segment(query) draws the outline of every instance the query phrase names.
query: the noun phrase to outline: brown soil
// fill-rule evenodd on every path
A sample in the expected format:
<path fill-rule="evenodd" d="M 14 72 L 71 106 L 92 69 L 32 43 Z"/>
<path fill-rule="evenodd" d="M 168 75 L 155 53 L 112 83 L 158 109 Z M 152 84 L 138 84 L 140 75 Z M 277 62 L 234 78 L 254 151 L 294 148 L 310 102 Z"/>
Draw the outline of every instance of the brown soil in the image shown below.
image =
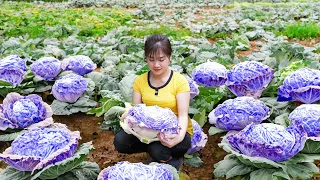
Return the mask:
<path fill-rule="evenodd" d="M 287 41 L 292 42 L 298 43 L 304 46 L 310 47 L 314 47 L 317 43 L 320 43 L 320 38 L 315 38 L 317 39 L 307 40 L 292 40 L 290 39 Z"/>
<path fill-rule="evenodd" d="M 241 56 L 247 56 L 251 54 L 255 51 L 259 51 L 261 47 L 259 47 L 255 44 L 260 41 L 260 42 L 264 43 L 264 40 L 260 39 L 258 40 L 251 41 L 249 42 L 250 46 L 250 49 L 245 51 L 238 51 L 238 55 Z"/>
<path fill-rule="evenodd" d="M 66 124 L 70 130 L 76 131 L 80 131 L 82 139 L 81 142 L 85 142 L 92 141 L 95 148 L 89 156 L 89 161 L 93 161 L 98 163 L 101 169 L 105 168 L 114 164 L 121 161 L 138 162 L 142 162 L 147 161 L 148 158 L 146 153 L 130 154 L 122 154 L 117 152 L 114 147 L 113 142 L 114 135 L 112 131 L 106 131 L 99 128 L 99 124 L 101 124 L 104 118 L 100 117 L 96 117 L 80 113 L 67 116 L 54 116 L 54 121 Z M 191 167 L 186 164 L 183 164 L 183 171 L 189 176 L 191 180 L 195 179 L 200 180 L 207 180 L 212 179 L 213 173 L 213 165 L 224 157 L 226 154 L 223 150 L 219 148 L 217 144 L 221 140 L 219 135 L 214 136 L 209 136 L 208 142 L 206 146 L 200 153 L 201 158 L 204 162 L 203 166 L 199 168 L 195 168 Z M 210 125 L 206 124 L 204 128 L 206 134 L 210 126 Z"/>

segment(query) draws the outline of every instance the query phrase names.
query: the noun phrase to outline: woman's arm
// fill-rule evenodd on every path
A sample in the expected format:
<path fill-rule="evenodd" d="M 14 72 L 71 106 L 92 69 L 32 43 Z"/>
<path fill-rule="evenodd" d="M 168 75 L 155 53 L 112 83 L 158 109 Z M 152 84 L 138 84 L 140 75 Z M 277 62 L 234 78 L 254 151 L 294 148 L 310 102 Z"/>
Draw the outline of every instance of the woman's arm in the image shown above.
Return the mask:
<path fill-rule="evenodd" d="M 189 108 L 190 96 L 190 92 L 184 92 L 176 95 L 178 111 L 178 117 L 179 123 L 181 127 L 181 128 L 179 135 L 181 139 L 182 141 L 185 136 L 186 131 L 187 133 L 188 123 L 188 114 Z"/>
<path fill-rule="evenodd" d="M 140 93 L 133 91 L 132 94 L 132 102 L 134 105 L 137 104 L 142 104 L 142 97 Z"/>

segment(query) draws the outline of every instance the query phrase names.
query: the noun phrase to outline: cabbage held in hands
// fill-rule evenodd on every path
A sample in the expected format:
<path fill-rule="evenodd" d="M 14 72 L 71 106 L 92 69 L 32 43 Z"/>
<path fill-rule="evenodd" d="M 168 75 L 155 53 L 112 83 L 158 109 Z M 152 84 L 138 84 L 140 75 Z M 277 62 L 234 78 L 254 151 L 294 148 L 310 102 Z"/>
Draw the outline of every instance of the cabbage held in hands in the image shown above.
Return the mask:
<path fill-rule="evenodd" d="M 77 101 L 83 94 L 83 93 L 87 91 L 87 87 L 88 83 L 87 82 L 82 76 L 75 74 L 67 74 L 59 79 L 55 81 L 55 82 L 52 88 L 52 93 L 55 98 L 60 101 L 65 102 L 73 103 Z"/>
<path fill-rule="evenodd" d="M 125 161 L 117 163 L 113 166 L 108 167 L 101 171 L 97 179 L 98 180 L 172 180 L 176 179 L 174 175 L 174 172 L 166 165 L 157 163 L 153 163 L 150 165 L 146 165 L 142 163 L 132 163 Z"/>
<path fill-rule="evenodd" d="M 193 133 L 193 134 L 191 138 L 191 146 L 185 154 L 192 154 L 199 151 L 200 150 L 205 147 L 206 143 L 207 143 L 208 137 L 203 131 L 203 130 L 198 123 L 198 122 L 192 119 Z"/>
<path fill-rule="evenodd" d="M 75 55 L 77 56 L 72 56 L 67 58 L 62 61 L 61 68 L 64 70 L 70 70 L 82 76 L 93 71 L 93 70 L 97 68 L 97 66 L 88 56 L 80 55 Z"/>
<path fill-rule="evenodd" d="M 50 128 L 37 128 L 28 131 L 23 134 L 12 142 L 11 147 L 7 148 L 0 156 L 0 160 L 2 160 L 14 168 L 21 171 L 33 171 L 44 168 L 48 166 L 56 163 L 65 159 L 73 156 L 77 148 L 80 137 L 80 133 L 78 131 L 72 132 L 66 129 Z"/>
<path fill-rule="evenodd" d="M 278 92 L 278 101 L 292 101 L 294 100 L 302 102 L 308 104 L 317 103 L 320 99 L 320 71 L 308 68 L 303 68 L 292 73 L 285 78 L 284 81 L 283 85 L 279 87 Z"/>
<path fill-rule="evenodd" d="M 190 99 L 192 99 L 196 97 L 199 93 L 198 85 L 194 80 L 189 77 L 190 76 L 185 75 L 186 78 L 188 82 L 190 89 Z"/>
<path fill-rule="evenodd" d="M 39 76 L 45 80 L 50 81 L 55 80 L 61 71 L 61 62 L 57 59 L 53 57 L 43 57 L 32 63 L 31 67 L 31 71 L 36 75 Z"/>
<path fill-rule="evenodd" d="M 284 161 L 294 156 L 303 149 L 306 141 L 307 135 L 305 131 L 301 127 L 292 125 L 285 129 L 283 126 L 271 123 L 265 123 L 256 125 L 252 123 L 245 128 L 239 132 L 235 134 L 231 134 L 227 135 L 227 139 L 229 143 L 234 149 L 236 151 L 245 155 L 253 157 L 262 157 L 277 162 Z"/>
<path fill-rule="evenodd" d="M 14 87 L 15 87 L 20 84 L 23 80 L 26 73 L 27 65 L 26 66 L 26 61 L 20 58 L 19 56 L 15 55 L 11 55 L 6 57 L 5 58 L 0 60 L 0 80 L 8 82 Z"/>
<path fill-rule="evenodd" d="M 120 122 L 121 127 L 123 128 L 126 133 L 134 135 L 139 138 L 141 142 L 149 144 L 149 143 L 154 141 L 158 141 L 157 134 L 159 133 L 165 136 L 165 134 L 174 134 L 178 133 L 179 126 L 178 125 L 178 120 L 177 116 L 173 113 L 171 109 L 167 108 L 162 108 L 158 106 L 147 106 L 144 104 L 137 104 L 128 111 L 128 115 L 124 120 Z"/>
<path fill-rule="evenodd" d="M 250 96 L 256 98 L 256 97 L 260 97 L 262 92 L 267 86 L 269 84 L 273 77 L 274 71 L 269 67 L 259 62 L 251 61 L 246 61 L 235 65 L 228 73 L 228 79 L 226 83 L 227 86 L 230 91 L 237 96 Z"/>
<path fill-rule="evenodd" d="M 227 71 L 226 67 L 218 63 L 214 62 L 207 62 L 197 66 L 192 72 L 192 76 L 194 81 L 199 84 L 201 84 L 207 87 L 215 87 L 219 86 L 224 85 L 227 79 Z"/>
<path fill-rule="evenodd" d="M 21 128 L 25 128 L 31 125 L 36 126 L 40 126 L 44 125 L 45 126 L 53 123 L 52 117 L 53 113 L 51 108 L 48 104 L 44 102 L 40 96 L 33 94 L 26 96 L 22 96 L 18 93 L 12 92 L 7 95 L 0 106 L 0 130 L 13 129 Z"/>
<path fill-rule="evenodd" d="M 309 137 L 318 137 L 320 134 L 320 105 L 318 104 L 305 104 L 298 107 L 290 113 L 289 118 L 290 121 L 295 125 L 301 125 L 307 133 Z"/>
<path fill-rule="evenodd" d="M 244 97 L 238 97 L 234 99 L 229 99 L 220 104 L 213 110 L 208 115 L 210 123 L 215 125 L 218 128 L 225 130 L 241 130 L 251 123 L 258 124 L 269 117 L 270 110 L 261 100 L 257 100 L 252 97 L 242 96 Z"/>

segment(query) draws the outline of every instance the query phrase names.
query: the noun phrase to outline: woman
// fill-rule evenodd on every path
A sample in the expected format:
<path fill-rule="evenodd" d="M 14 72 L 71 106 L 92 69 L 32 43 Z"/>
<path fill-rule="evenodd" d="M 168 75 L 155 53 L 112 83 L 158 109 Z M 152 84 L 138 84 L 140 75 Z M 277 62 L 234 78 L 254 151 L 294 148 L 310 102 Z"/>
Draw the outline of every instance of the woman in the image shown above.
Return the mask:
<path fill-rule="evenodd" d="M 150 70 L 149 72 L 143 74 L 136 78 L 133 87 L 133 93 L 132 100 L 133 104 L 139 104 L 143 103 L 148 106 L 157 105 L 164 108 L 166 107 L 171 109 L 178 117 L 180 129 L 179 133 L 168 136 L 165 139 L 158 135 L 159 141 L 153 142 L 149 144 L 145 144 L 133 135 L 125 133 L 123 130 L 115 135 L 114 143 L 116 150 L 122 153 L 127 153 L 148 152 L 154 161 L 167 163 L 179 169 L 180 164 L 180 160 L 191 146 L 191 137 L 193 130 L 191 120 L 188 116 L 188 112 L 190 96 L 190 88 L 186 78 L 182 75 L 169 69 L 169 65 L 171 60 L 172 51 L 169 39 L 163 35 L 152 35 L 147 38 L 144 49 L 145 53 L 145 58 Z M 123 119 L 128 115 L 124 113 L 121 118 Z"/>

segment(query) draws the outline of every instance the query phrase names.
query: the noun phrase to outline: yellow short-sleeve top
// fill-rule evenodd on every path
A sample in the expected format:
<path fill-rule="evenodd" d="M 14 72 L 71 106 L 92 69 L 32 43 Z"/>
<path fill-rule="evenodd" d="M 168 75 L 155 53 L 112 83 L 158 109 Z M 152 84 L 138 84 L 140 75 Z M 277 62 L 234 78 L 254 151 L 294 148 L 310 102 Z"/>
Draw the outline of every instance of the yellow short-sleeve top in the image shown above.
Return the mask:
<path fill-rule="evenodd" d="M 176 96 L 177 94 L 190 91 L 190 88 L 187 79 L 182 75 L 180 73 L 171 71 L 171 74 L 169 80 L 163 86 L 159 87 L 153 87 L 149 81 L 149 77 L 150 71 L 149 71 L 137 77 L 134 82 L 133 86 L 133 90 L 138 93 L 141 94 L 142 98 L 142 102 L 148 106 L 151 106 L 156 105 L 163 108 L 170 108 L 178 117 L 178 110 Z M 187 132 L 191 135 L 193 134 L 193 130 L 192 123 L 190 117 L 188 119 L 188 127 Z"/>

